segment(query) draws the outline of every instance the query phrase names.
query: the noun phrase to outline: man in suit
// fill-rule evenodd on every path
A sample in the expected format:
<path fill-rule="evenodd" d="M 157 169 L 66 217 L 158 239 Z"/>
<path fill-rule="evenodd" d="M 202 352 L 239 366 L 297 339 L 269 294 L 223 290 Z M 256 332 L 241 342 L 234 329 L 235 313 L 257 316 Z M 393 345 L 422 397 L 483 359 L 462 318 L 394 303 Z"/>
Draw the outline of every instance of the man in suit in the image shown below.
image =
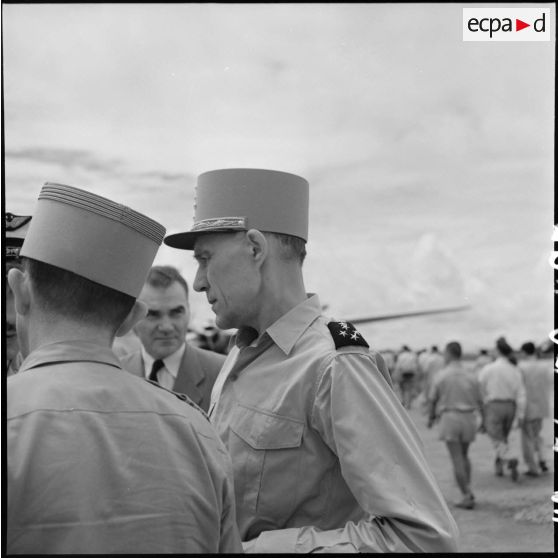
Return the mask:
<path fill-rule="evenodd" d="M 218 373 L 225 359 L 223 355 L 198 348 L 185 341 L 190 315 L 188 296 L 188 286 L 185 280 L 173 266 L 153 266 L 150 271 L 139 297 L 148 307 L 148 315 L 135 326 L 134 331 L 141 342 L 141 348 L 122 357 L 123 368 L 137 375 L 157 382 L 164 387 L 187 395 L 204 410 L 208 410 L 212 388 Z"/>

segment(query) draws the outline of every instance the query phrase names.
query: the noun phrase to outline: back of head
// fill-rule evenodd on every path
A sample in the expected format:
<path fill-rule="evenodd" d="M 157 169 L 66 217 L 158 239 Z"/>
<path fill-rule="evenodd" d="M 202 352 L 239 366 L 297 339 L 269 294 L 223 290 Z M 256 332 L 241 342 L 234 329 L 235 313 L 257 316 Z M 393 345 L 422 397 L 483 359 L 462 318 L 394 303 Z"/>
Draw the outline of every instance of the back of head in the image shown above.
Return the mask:
<path fill-rule="evenodd" d="M 462 349 L 460 343 L 458 342 L 453 341 L 448 343 L 445 348 L 445 351 L 448 357 L 449 357 L 453 360 L 458 360 L 461 358 L 462 354 Z"/>
<path fill-rule="evenodd" d="M 134 304 L 135 298 L 129 295 L 94 282 L 74 273 L 31 258 L 23 258 L 24 266 L 28 273 L 33 286 L 37 305 L 45 314 L 76 322 L 86 322 L 91 325 L 110 328 L 114 333 L 126 317 Z"/>
<path fill-rule="evenodd" d="M 536 351 L 536 348 L 533 342 L 525 342 L 521 347 L 521 349 L 526 355 L 531 356 L 535 355 Z"/>
<path fill-rule="evenodd" d="M 159 289 L 166 289 L 175 282 L 180 284 L 184 289 L 187 298 L 189 294 L 188 284 L 185 279 L 175 267 L 167 265 L 162 266 L 153 266 L 149 271 L 145 283 L 150 286 Z"/>
<path fill-rule="evenodd" d="M 516 364 L 517 361 L 513 353 L 513 348 L 509 345 L 504 337 L 501 337 L 496 340 L 496 348 L 500 354 L 506 358 L 511 364 Z"/>

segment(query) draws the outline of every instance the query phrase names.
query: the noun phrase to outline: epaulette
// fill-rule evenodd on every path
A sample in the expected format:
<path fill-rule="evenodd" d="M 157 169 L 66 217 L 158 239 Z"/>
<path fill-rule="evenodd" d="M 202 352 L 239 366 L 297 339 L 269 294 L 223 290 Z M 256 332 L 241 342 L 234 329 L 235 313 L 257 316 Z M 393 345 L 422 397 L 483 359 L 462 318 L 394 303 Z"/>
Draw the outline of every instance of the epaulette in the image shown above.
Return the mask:
<path fill-rule="evenodd" d="M 347 346 L 363 346 L 369 348 L 369 345 L 363 337 L 350 322 L 340 322 L 332 321 L 327 324 L 334 341 L 336 349 Z"/>
<path fill-rule="evenodd" d="M 210 421 L 209 417 L 205 411 L 200 407 L 189 397 L 185 394 L 170 390 L 162 386 L 157 382 L 152 380 L 146 379 L 147 382 L 153 385 L 170 393 L 197 410 L 203 415 L 206 420 Z"/>

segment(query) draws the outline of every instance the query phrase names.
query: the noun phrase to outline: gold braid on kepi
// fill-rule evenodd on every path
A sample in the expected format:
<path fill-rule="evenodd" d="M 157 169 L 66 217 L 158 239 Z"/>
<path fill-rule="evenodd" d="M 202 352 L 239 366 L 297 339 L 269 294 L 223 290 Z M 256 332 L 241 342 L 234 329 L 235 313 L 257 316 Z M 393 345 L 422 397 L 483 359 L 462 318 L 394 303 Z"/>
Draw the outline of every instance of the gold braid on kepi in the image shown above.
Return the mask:
<path fill-rule="evenodd" d="M 265 232 L 282 234 L 308 241 L 309 187 L 309 183 L 303 178 L 297 175 L 281 171 L 247 168 L 233 168 L 209 171 L 199 175 L 195 192 L 194 221 L 189 230 L 167 236 L 164 241 L 169 246 L 181 249 L 192 250 L 198 236 L 209 233 L 245 231 L 255 229 Z"/>

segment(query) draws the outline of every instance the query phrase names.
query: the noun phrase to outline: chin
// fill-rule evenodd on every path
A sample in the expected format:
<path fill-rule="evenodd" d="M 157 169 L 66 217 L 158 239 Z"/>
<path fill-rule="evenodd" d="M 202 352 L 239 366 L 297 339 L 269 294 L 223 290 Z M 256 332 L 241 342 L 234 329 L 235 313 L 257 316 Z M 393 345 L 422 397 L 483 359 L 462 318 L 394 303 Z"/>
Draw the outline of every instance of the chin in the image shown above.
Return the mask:
<path fill-rule="evenodd" d="M 216 316 L 215 323 L 217 327 L 224 330 L 238 327 L 234 322 L 234 320 L 229 317 L 223 316 Z"/>

